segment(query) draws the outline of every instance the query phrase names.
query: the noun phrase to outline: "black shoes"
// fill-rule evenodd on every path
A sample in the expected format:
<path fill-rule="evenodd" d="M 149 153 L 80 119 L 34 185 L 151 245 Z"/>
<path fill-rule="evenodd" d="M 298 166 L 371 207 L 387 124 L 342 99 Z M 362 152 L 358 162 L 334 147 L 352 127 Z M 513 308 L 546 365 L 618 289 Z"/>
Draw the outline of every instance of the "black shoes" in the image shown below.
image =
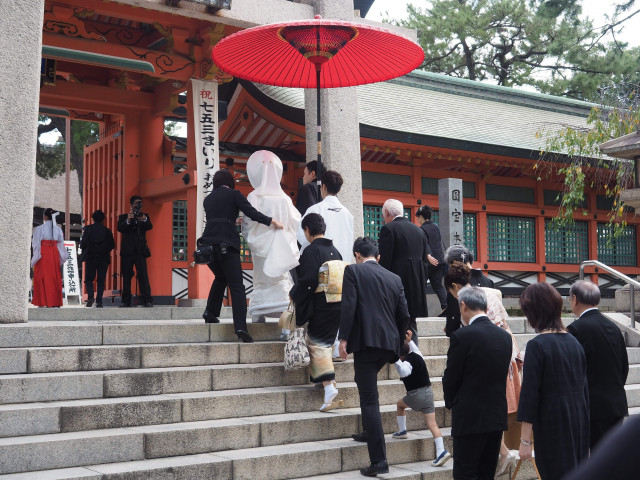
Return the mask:
<path fill-rule="evenodd" d="M 92 307 L 93 303 L 94 305 L 94 300 L 93 298 L 89 298 L 86 303 L 86 307 L 88 308 Z"/>
<path fill-rule="evenodd" d="M 132 307 L 131 303 L 121 303 L 119 306 L 119 308 L 132 308 Z"/>
<path fill-rule="evenodd" d="M 220 320 L 216 317 L 212 315 L 207 311 L 209 310 L 205 310 L 202 316 L 205 321 L 205 323 L 220 323 Z"/>
<path fill-rule="evenodd" d="M 153 307 L 153 303 L 151 302 L 145 302 L 144 307 L 149 308 Z"/>
<path fill-rule="evenodd" d="M 358 442 L 367 442 L 367 435 L 365 430 L 364 432 L 360 433 L 352 434 L 352 439 Z"/>
<path fill-rule="evenodd" d="M 103 306 L 102 302 L 96 302 L 96 308 L 103 308 Z"/>
<path fill-rule="evenodd" d="M 380 474 L 389 472 L 389 468 L 387 460 L 382 460 L 382 461 L 372 464 L 368 468 L 360 469 L 360 473 L 364 476 L 370 477 L 374 477 Z"/>
<path fill-rule="evenodd" d="M 250 334 L 246 331 L 244 330 L 236 330 L 235 332 L 239 339 L 240 339 L 245 343 L 253 343 L 253 339 Z"/>

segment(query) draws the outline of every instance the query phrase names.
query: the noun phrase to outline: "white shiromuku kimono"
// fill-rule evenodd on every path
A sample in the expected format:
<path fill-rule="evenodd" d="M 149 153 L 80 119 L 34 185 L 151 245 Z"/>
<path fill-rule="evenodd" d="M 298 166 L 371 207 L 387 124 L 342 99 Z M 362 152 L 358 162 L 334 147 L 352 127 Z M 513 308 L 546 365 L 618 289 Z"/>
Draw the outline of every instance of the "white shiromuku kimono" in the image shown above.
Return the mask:
<path fill-rule="evenodd" d="M 253 273 L 253 292 L 250 299 L 248 311 L 255 321 L 262 321 L 265 315 L 277 316 L 288 307 L 289 301 L 288 293 L 293 284 L 289 271 L 298 265 L 299 253 L 296 241 L 296 234 L 301 218 L 300 214 L 293 204 L 290 198 L 282 189 L 280 183 L 283 171 L 282 161 L 270 151 L 257 151 L 251 155 L 247 163 L 247 173 L 252 186 L 255 190 L 249 194 L 247 198 L 251 205 L 264 214 L 282 223 L 284 228 L 279 230 L 257 223 L 246 217 L 242 220 L 242 233 L 251 250 L 254 268 Z"/>
<path fill-rule="evenodd" d="M 333 241 L 333 244 L 340 253 L 343 260 L 348 263 L 352 263 L 353 259 L 354 229 L 354 218 L 347 208 L 340 203 L 336 196 L 331 195 L 327 195 L 322 201 L 309 207 L 305 213 L 305 216 L 311 213 L 316 213 L 322 216 L 326 225 L 326 230 L 324 237 Z M 298 226 L 297 235 L 297 239 L 301 246 L 301 253 L 309 244 L 302 229 Z"/>

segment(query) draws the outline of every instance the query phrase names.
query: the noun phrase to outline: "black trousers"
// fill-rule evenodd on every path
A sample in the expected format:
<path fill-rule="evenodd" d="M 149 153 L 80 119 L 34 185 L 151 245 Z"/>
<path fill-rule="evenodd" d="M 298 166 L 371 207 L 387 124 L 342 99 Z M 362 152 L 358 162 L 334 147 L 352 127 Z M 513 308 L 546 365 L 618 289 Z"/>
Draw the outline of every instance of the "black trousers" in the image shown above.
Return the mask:
<path fill-rule="evenodd" d="M 453 478 L 456 480 L 494 480 L 496 470 L 501 440 L 503 432 L 499 431 L 493 432 L 453 436 L 453 454 L 455 458 L 453 468 Z"/>
<path fill-rule="evenodd" d="M 621 423 L 624 417 L 610 417 L 612 418 L 600 419 L 590 419 L 590 449 L 593 451 L 594 448 L 598 443 L 612 428 Z"/>
<path fill-rule="evenodd" d="M 102 303 L 103 293 L 104 292 L 106 275 L 109 265 L 109 261 L 103 261 L 87 260 L 85 263 L 85 286 L 89 300 L 94 298 L 94 279 L 97 280 L 96 296 L 95 298 L 98 303 Z"/>
<path fill-rule="evenodd" d="M 218 247 L 214 244 L 213 253 L 213 262 L 208 264 L 215 277 L 210 290 L 207 303 L 207 311 L 215 317 L 219 317 L 221 310 L 224 293 L 228 285 L 232 303 L 233 320 L 235 330 L 247 330 L 247 325 L 246 321 L 247 311 L 246 294 L 242 274 L 242 270 L 239 252 L 232 247 L 228 247 L 227 253 L 221 254 Z"/>
<path fill-rule="evenodd" d="M 447 307 L 447 292 L 443 284 L 443 278 L 445 274 L 445 265 L 442 263 L 438 264 L 440 265 L 434 266 L 429 263 L 427 275 L 432 288 L 439 299 L 441 308 L 444 309 Z"/>
<path fill-rule="evenodd" d="M 384 365 L 392 361 L 395 355 L 392 351 L 373 348 L 367 348 L 354 354 L 354 364 L 355 380 L 358 389 L 363 427 L 367 434 L 367 445 L 371 464 L 386 460 L 386 450 L 379 404 L 379 398 L 377 384 L 377 375 Z"/>
<path fill-rule="evenodd" d="M 133 277 L 133 269 L 135 265 L 136 274 L 139 290 L 139 295 L 145 303 L 153 301 L 148 276 L 146 258 L 141 254 L 135 255 L 125 255 L 121 256 L 121 266 L 123 282 L 122 293 L 122 303 L 130 305 L 132 296 L 131 291 L 131 281 Z"/>

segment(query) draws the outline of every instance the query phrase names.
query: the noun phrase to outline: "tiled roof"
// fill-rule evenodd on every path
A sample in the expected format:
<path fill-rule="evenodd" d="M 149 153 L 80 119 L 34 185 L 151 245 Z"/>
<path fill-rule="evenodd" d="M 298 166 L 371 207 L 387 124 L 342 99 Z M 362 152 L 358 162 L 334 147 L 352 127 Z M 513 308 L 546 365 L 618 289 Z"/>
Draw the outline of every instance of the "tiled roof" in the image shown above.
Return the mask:
<path fill-rule="evenodd" d="M 413 143 L 416 135 L 455 140 L 457 144 L 466 142 L 537 151 L 543 144 L 534 134 L 543 127 L 547 130 L 554 130 L 566 125 L 586 125 L 586 119 L 593 104 L 574 100 L 423 72 L 416 71 L 401 78 L 385 82 L 356 87 L 358 91 L 359 120 L 362 125 L 397 132 L 406 138 L 406 143 Z M 304 90 L 259 85 L 255 85 L 265 94 L 278 102 L 297 109 L 304 109 Z"/>

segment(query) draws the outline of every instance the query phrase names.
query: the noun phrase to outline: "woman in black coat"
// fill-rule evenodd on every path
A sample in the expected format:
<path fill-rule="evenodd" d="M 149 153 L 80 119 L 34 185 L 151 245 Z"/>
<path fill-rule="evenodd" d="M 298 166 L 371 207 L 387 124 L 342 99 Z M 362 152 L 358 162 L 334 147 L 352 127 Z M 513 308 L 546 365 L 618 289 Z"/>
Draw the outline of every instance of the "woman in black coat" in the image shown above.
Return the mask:
<path fill-rule="evenodd" d="M 214 174 L 213 181 L 214 190 L 205 198 L 204 203 L 207 224 L 203 236 L 199 239 L 198 244 L 213 245 L 213 260 L 208 265 L 215 277 L 210 290 L 206 308 L 203 317 L 207 323 L 217 323 L 225 290 L 228 285 L 231 298 L 235 333 L 245 343 L 254 342 L 247 330 L 246 319 L 247 306 L 240 259 L 240 240 L 236 225 L 236 221 L 240 211 L 256 222 L 279 229 L 283 228 L 282 224 L 264 215 L 254 208 L 240 192 L 234 189 L 235 185 L 232 173 L 227 170 L 220 170 Z"/>
<path fill-rule="evenodd" d="M 339 327 L 341 302 L 328 303 L 325 292 L 316 292 L 319 282 L 319 270 L 323 263 L 333 260 L 342 260 L 340 253 L 334 246 L 332 240 L 324 238 L 326 227 L 323 217 L 315 213 L 309 213 L 302 219 L 301 227 L 310 245 L 305 248 L 299 260 L 299 265 L 296 269 L 297 280 L 290 292 L 290 296 L 295 303 L 297 325 L 301 326 L 308 322 L 307 332 L 309 349 L 311 360 L 309 367 L 309 373 L 312 382 L 323 383 L 325 394 L 324 403 L 320 410 L 324 411 L 329 410 L 338 392 L 335 386 L 335 374 L 332 359 L 333 346 Z"/>
<path fill-rule="evenodd" d="M 586 370 L 586 358 L 583 348 L 573 335 L 567 333 L 561 321 L 562 299 L 556 289 L 546 282 L 540 282 L 527 286 L 520 299 L 520 305 L 529 323 L 539 335 L 527 343 L 523 369 L 524 373 L 517 417 L 518 421 L 522 422 L 520 453 L 520 459 L 532 458 L 532 448 L 535 452 L 535 458 L 542 480 L 559 480 L 589 455 L 589 400 Z"/>

